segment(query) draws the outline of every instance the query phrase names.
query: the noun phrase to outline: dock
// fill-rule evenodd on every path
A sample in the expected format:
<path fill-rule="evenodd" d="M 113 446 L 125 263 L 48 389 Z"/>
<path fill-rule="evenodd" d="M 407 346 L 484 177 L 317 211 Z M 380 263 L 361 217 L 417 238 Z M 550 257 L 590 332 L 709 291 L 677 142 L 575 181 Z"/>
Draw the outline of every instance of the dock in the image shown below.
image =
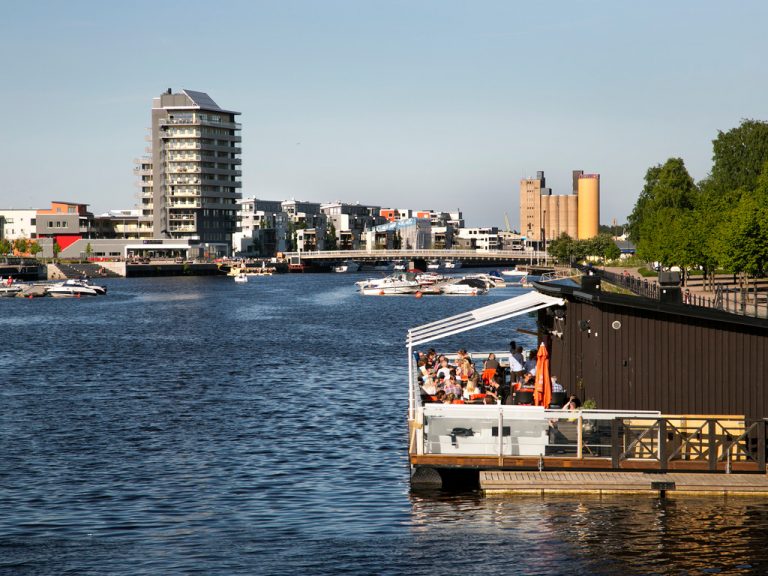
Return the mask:
<path fill-rule="evenodd" d="M 624 494 L 629 493 L 668 496 L 676 494 L 685 495 L 747 495 L 768 497 L 768 477 L 764 474 L 683 473 L 605 472 L 536 471 L 480 471 L 480 487 L 487 495 L 502 494 L 556 494 L 571 493 Z"/>

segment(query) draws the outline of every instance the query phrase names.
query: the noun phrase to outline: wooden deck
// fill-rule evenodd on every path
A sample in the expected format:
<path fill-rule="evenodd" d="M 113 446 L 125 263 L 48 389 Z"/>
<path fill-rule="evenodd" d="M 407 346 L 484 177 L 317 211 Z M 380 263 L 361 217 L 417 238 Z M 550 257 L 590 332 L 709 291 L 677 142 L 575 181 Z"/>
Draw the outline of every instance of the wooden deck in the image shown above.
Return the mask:
<path fill-rule="evenodd" d="M 768 474 L 678 473 L 608 472 L 543 471 L 480 471 L 480 487 L 488 494 L 519 493 L 535 494 L 556 493 L 644 493 L 657 495 L 664 491 L 665 495 L 684 494 L 707 494 L 768 496 Z"/>

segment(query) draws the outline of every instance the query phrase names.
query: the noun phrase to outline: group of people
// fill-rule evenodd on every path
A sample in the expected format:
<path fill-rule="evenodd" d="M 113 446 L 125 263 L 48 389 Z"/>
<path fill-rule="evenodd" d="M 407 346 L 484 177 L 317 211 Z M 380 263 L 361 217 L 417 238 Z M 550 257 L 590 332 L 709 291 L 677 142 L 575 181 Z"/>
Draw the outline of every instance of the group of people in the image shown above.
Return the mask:
<path fill-rule="evenodd" d="M 535 350 L 529 351 L 526 358 L 523 348 L 512 341 L 510 347 L 509 381 L 507 380 L 506 371 L 494 353 L 489 353 L 482 363 L 481 369 L 475 363 L 466 350 L 460 349 L 452 361 L 444 354 L 439 354 L 433 349 L 416 353 L 416 360 L 419 373 L 418 380 L 420 386 L 422 401 L 426 403 L 432 402 L 452 404 L 528 404 L 534 390 L 537 359 Z M 552 393 L 564 393 L 565 389 L 557 380 L 557 376 L 551 376 Z M 565 403 L 564 408 L 576 409 L 581 405 L 575 395 Z"/>

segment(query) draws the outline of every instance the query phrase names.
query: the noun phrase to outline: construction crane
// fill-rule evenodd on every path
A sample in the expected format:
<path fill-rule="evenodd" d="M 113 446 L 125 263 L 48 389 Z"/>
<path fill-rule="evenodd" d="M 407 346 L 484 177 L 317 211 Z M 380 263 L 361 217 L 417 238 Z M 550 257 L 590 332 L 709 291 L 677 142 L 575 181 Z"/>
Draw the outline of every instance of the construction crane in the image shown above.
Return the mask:
<path fill-rule="evenodd" d="M 506 212 L 504 214 L 504 219 L 506 228 L 506 232 L 511 232 L 511 228 L 508 216 Z"/>

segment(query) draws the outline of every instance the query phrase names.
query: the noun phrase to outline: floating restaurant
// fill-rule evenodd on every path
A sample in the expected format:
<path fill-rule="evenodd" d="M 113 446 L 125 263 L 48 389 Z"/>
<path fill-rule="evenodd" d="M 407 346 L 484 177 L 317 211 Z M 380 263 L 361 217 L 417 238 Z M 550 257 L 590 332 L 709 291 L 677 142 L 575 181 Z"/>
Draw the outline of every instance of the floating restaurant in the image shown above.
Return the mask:
<path fill-rule="evenodd" d="M 657 299 L 639 296 L 608 286 L 597 273 L 574 280 L 534 283 L 532 292 L 408 330 L 407 341 L 409 365 L 409 454 L 412 486 L 445 486 L 457 481 L 474 483 L 487 492 L 573 491 L 675 493 L 768 494 L 766 470 L 766 424 L 768 393 L 765 389 L 768 360 L 768 321 L 683 303 L 677 282 L 662 283 Z M 547 364 L 537 366 L 537 385 L 532 396 L 511 394 L 503 403 L 438 404 L 421 386 L 417 353 L 443 338 L 526 314 L 536 314 L 538 347 Z M 595 409 L 564 410 L 552 397 L 550 374 L 556 374 L 571 394 L 594 400 Z M 487 359 L 489 352 L 469 352 L 474 363 Z M 508 367 L 497 373 L 509 382 Z M 500 359 L 510 354 L 495 352 Z"/>

